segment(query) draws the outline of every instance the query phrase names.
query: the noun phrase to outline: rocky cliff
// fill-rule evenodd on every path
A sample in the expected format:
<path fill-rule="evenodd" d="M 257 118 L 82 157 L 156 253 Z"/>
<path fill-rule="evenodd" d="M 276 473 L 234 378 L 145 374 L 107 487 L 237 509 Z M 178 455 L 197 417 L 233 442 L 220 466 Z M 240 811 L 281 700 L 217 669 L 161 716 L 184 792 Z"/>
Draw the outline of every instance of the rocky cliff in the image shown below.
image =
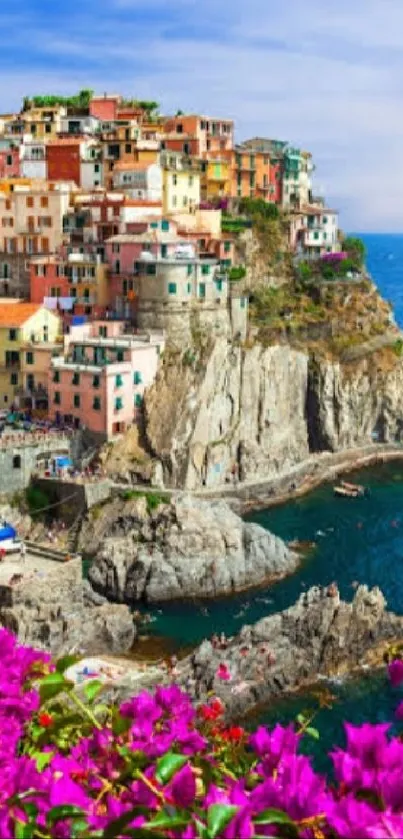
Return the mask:
<path fill-rule="evenodd" d="M 154 602 L 185 598 L 212 597 L 224 595 L 283 576 L 295 570 L 299 558 L 280 540 L 258 525 L 245 522 L 222 501 L 209 503 L 185 496 L 162 504 L 155 510 L 147 510 L 147 499 L 143 497 L 129 498 L 125 503 L 120 497 L 102 507 L 96 518 L 90 514 L 81 534 L 81 544 L 96 557 L 89 571 L 89 579 L 96 591 L 119 603 Z"/>
<path fill-rule="evenodd" d="M 177 353 L 166 358 L 154 385 L 145 397 L 145 429 L 147 445 L 155 459 L 162 464 L 165 485 L 195 490 L 204 485 L 214 488 L 234 480 L 234 470 L 242 481 L 274 479 L 318 451 L 340 451 L 346 448 L 364 446 L 374 441 L 391 442 L 401 439 L 403 424 L 403 361 L 390 346 L 362 353 L 350 361 L 342 361 L 325 353 L 319 354 L 285 344 L 266 347 L 257 342 L 242 346 L 219 338 L 199 355 Z"/>
<path fill-rule="evenodd" d="M 180 663 L 178 681 L 197 699 L 205 701 L 212 692 L 224 701 L 228 716 L 235 717 L 250 711 L 253 707 L 304 684 L 315 681 L 319 675 L 343 674 L 377 656 L 389 642 L 403 639 L 403 618 L 387 612 L 385 600 L 378 588 L 369 592 L 366 586 L 359 587 L 352 603 L 341 601 L 336 587 L 332 585 L 327 589 L 314 588 L 302 595 L 295 605 L 285 611 L 263 619 L 252 626 L 245 626 L 237 636 L 229 641 L 224 649 L 206 640 L 191 656 Z"/>

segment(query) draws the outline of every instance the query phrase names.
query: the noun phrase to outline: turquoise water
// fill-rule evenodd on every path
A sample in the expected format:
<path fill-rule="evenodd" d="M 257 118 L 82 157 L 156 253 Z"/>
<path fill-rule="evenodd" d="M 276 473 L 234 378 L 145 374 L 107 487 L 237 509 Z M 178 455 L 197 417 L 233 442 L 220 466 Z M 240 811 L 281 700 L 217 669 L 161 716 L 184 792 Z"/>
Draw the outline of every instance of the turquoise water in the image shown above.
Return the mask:
<path fill-rule="evenodd" d="M 229 635 L 236 634 L 245 623 L 252 623 L 267 615 L 284 609 L 293 604 L 303 591 L 313 585 L 325 585 L 336 580 L 344 599 L 351 600 L 354 593 L 353 586 L 356 582 L 381 586 L 391 609 L 403 613 L 403 461 L 353 473 L 350 479 L 365 484 L 371 491 L 370 497 L 359 499 L 336 499 L 333 494 L 333 484 L 327 484 L 307 495 L 283 505 L 255 512 L 248 517 L 286 540 L 314 541 L 317 546 L 304 557 L 297 572 L 268 588 L 206 603 L 174 604 L 166 605 L 155 614 L 156 620 L 152 626 L 154 632 L 174 639 L 178 646 L 199 642 L 213 633 L 223 631 Z"/>
<path fill-rule="evenodd" d="M 175 647 L 197 643 L 214 632 L 236 633 L 246 623 L 252 623 L 264 616 L 290 606 L 304 590 L 313 585 L 337 581 L 343 597 L 351 601 L 356 582 L 377 585 L 383 590 L 391 610 L 403 614 L 403 461 L 356 473 L 350 478 L 371 488 L 371 497 L 357 500 L 334 499 L 332 485 L 326 485 L 305 497 L 271 509 L 256 512 L 249 517 L 288 541 L 295 539 L 316 541 L 316 548 L 305 559 L 296 573 L 268 589 L 247 593 L 212 603 L 172 604 L 154 613 L 156 620 L 152 625 L 152 632 L 169 638 Z M 335 744 L 343 744 L 342 720 L 348 720 L 356 724 L 364 721 L 381 722 L 393 720 L 394 710 L 401 698 L 398 692 L 389 686 L 384 672 L 330 686 L 335 698 L 331 708 L 320 710 L 314 722 L 322 737 L 315 749 L 317 764 L 324 768 L 326 761 L 325 754 Z M 363 235 L 368 252 L 367 264 L 384 297 L 393 303 L 397 321 L 403 328 L 403 235 Z M 294 720 L 299 711 L 317 707 L 317 700 L 306 694 L 285 699 L 263 713 L 259 719 L 267 723 Z"/>

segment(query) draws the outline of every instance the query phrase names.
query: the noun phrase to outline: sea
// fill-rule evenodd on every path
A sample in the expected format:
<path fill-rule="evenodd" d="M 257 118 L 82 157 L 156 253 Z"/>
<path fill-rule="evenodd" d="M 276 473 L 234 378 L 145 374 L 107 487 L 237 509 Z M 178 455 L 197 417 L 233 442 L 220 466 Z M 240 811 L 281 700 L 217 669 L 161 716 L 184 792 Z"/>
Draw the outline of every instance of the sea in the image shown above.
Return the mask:
<path fill-rule="evenodd" d="M 279 506 L 254 512 L 248 518 L 267 528 L 284 539 L 314 542 L 315 546 L 307 555 L 295 574 L 264 590 L 245 593 L 213 602 L 166 605 L 155 614 L 155 621 L 150 628 L 154 635 L 168 639 L 172 648 L 180 650 L 194 645 L 215 632 L 236 633 L 246 623 L 253 623 L 264 616 L 286 608 L 294 603 L 303 591 L 316 584 L 324 585 L 337 580 L 343 598 L 352 600 L 357 583 L 379 586 L 387 599 L 389 608 L 403 615 L 403 462 L 397 462 L 359 471 L 351 476 L 351 480 L 365 485 L 370 491 L 369 497 L 355 500 L 334 499 L 332 485 L 325 484 L 308 495 Z M 262 711 L 258 720 L 268 724 L 293 721 L 300 712 L 315 713 L 314 724 L 321 738 L 312 744 L 315 760 L 319 768 L 325 768 L 327 751 L 344 742 L 343 720 L 358 724 L 365 722 L 390 722 L 395 728 L 394 712 L 403 695 L 389 685 L 385 671 L 376 674 L 368 673 L 355 679 L 335 680 L 323 686 L 325 691 L 306 693 L 287 698 Z M 383 296 L 393 304 L 397 322 L 403 329 L 403 235 L 369 234 L 359 234 L 366 244 L 368 269 Z"/>

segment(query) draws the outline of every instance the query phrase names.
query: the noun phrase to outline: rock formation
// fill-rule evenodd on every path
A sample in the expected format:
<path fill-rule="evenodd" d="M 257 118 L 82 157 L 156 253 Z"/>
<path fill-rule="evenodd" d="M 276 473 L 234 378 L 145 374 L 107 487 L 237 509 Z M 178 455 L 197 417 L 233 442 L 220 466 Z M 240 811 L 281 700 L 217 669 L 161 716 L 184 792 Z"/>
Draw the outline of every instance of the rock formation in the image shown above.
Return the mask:
<path fill-rule="evenodd" d="M 347 363 L 298 350 L 288 345 L 265 346 L 256 342 L 250 346 L 240 346 L 219 338 L 193 362 L 191 356 L 178 354 L 166 359 L 153 387 L 147 392 L 145 403 L 145 424 L 148 449 L 162 464 L 165 486 L 195 490 L 204 485 L 218 488 L 230 480 L 235 464 L 241 481 L 273 480 L 319 451 L 341 451 L 347 447 L 366 446 L 374 441 L 391 442 L 401 439 L 403 423 L 403 359 L 397 357 L 392 348 L 384 347 Z"/>
<path fill-rule="evenodd" d="M 185 495 L 161 504 L 158 509 L 148 513 L 146 498 L 132 498 L 123 503 L 121 497 L 102 507 L 95 519 L 90 515 L 81 535 L 81 548 L 97 556 L 89 571 L 89 579 L 96 591 L 119 603 L 154 602 L 186 598 L 213 597 L 228 594 L 291 573 L 298 564 L 298 556 L 291 552 L 281 540 L 257 525 L 245 522 L 222 501 L 208 502 Z"/>
<path fill-rule="evenodd" d="M 315 680 L 320 674 L 329 675 L 344 673 L 364 663 L 370 653 L 380 649 L 385 642 L 403 638 L 403 618 L 386 611 L 386 603 L 379 589 L 368 590 L 366 586 L 359 586 L 352 603 L 341 602 L 336 586 L 332 585 L 327 589 L 314 588 L 301 596 L 297 603 L 285 611 L 263 619 L 252 626 L 244 626 L 238 636 L 228 641 L 226 649 L 218 649 L 206 640 L 195 652 L 180 664 L 178 681 L 198 700 L 205 700 L 211 691 L 223 699 L 230 717 L 239 716 L 283 693 Z"/>
<path fill-rule="evenodd" d="M 49 560 L 48 571 L 28 571 L 15 575 L 14 580 L 0 586 L 0 625 L 7 627 L 17 634 L 22 643 L 46 649 L 59 656 L 71 651 L 93 654 L 100 653 L 125 653 L 132 647 L 135 637 L 135 629 L 132 616 L 127 606 L 115 605 L 105 602 L 97 606 L 92 594 L 92 605 L 88 606 L 89 598 L 88 590 L 84 596 L 81 558 L 64 563 Z"/>

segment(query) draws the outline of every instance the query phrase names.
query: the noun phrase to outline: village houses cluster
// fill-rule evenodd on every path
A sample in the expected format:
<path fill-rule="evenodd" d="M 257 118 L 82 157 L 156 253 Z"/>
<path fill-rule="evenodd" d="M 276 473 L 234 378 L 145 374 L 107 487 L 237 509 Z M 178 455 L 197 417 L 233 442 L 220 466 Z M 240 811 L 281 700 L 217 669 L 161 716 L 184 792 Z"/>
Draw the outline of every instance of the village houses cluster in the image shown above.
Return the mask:
<path fill-rule="evenodd" d="M 311 154 L 279 141 L 259 137 L 235 144 L 233 121 L 198 115 L 161 116 L 153 103 L 123 100 L 122 96 L 84 92 L 69 99 L 53 96 L 25 99 L 20 113 L 0 115 L 0 411 L 26 410 L 75 428 L 87 428 L 100 440 L 111 439 L 133 423 L 141 407 L 144 391 L 154 380 L 171 321 L 186 318 L 190 312 L 207 313 L 213 319 L 230 312 L 235 330 L 245 335 L 248 301 L 234 283 L 239 267 L 231 225 L 224 223 L 241 199 L 257 198 L 288 210 L 290 246 L 307 259 L 338 250 L 338 213 L 326 208 L 323 200 L 312 195 L 311 178 L 313 167 Z"/>

